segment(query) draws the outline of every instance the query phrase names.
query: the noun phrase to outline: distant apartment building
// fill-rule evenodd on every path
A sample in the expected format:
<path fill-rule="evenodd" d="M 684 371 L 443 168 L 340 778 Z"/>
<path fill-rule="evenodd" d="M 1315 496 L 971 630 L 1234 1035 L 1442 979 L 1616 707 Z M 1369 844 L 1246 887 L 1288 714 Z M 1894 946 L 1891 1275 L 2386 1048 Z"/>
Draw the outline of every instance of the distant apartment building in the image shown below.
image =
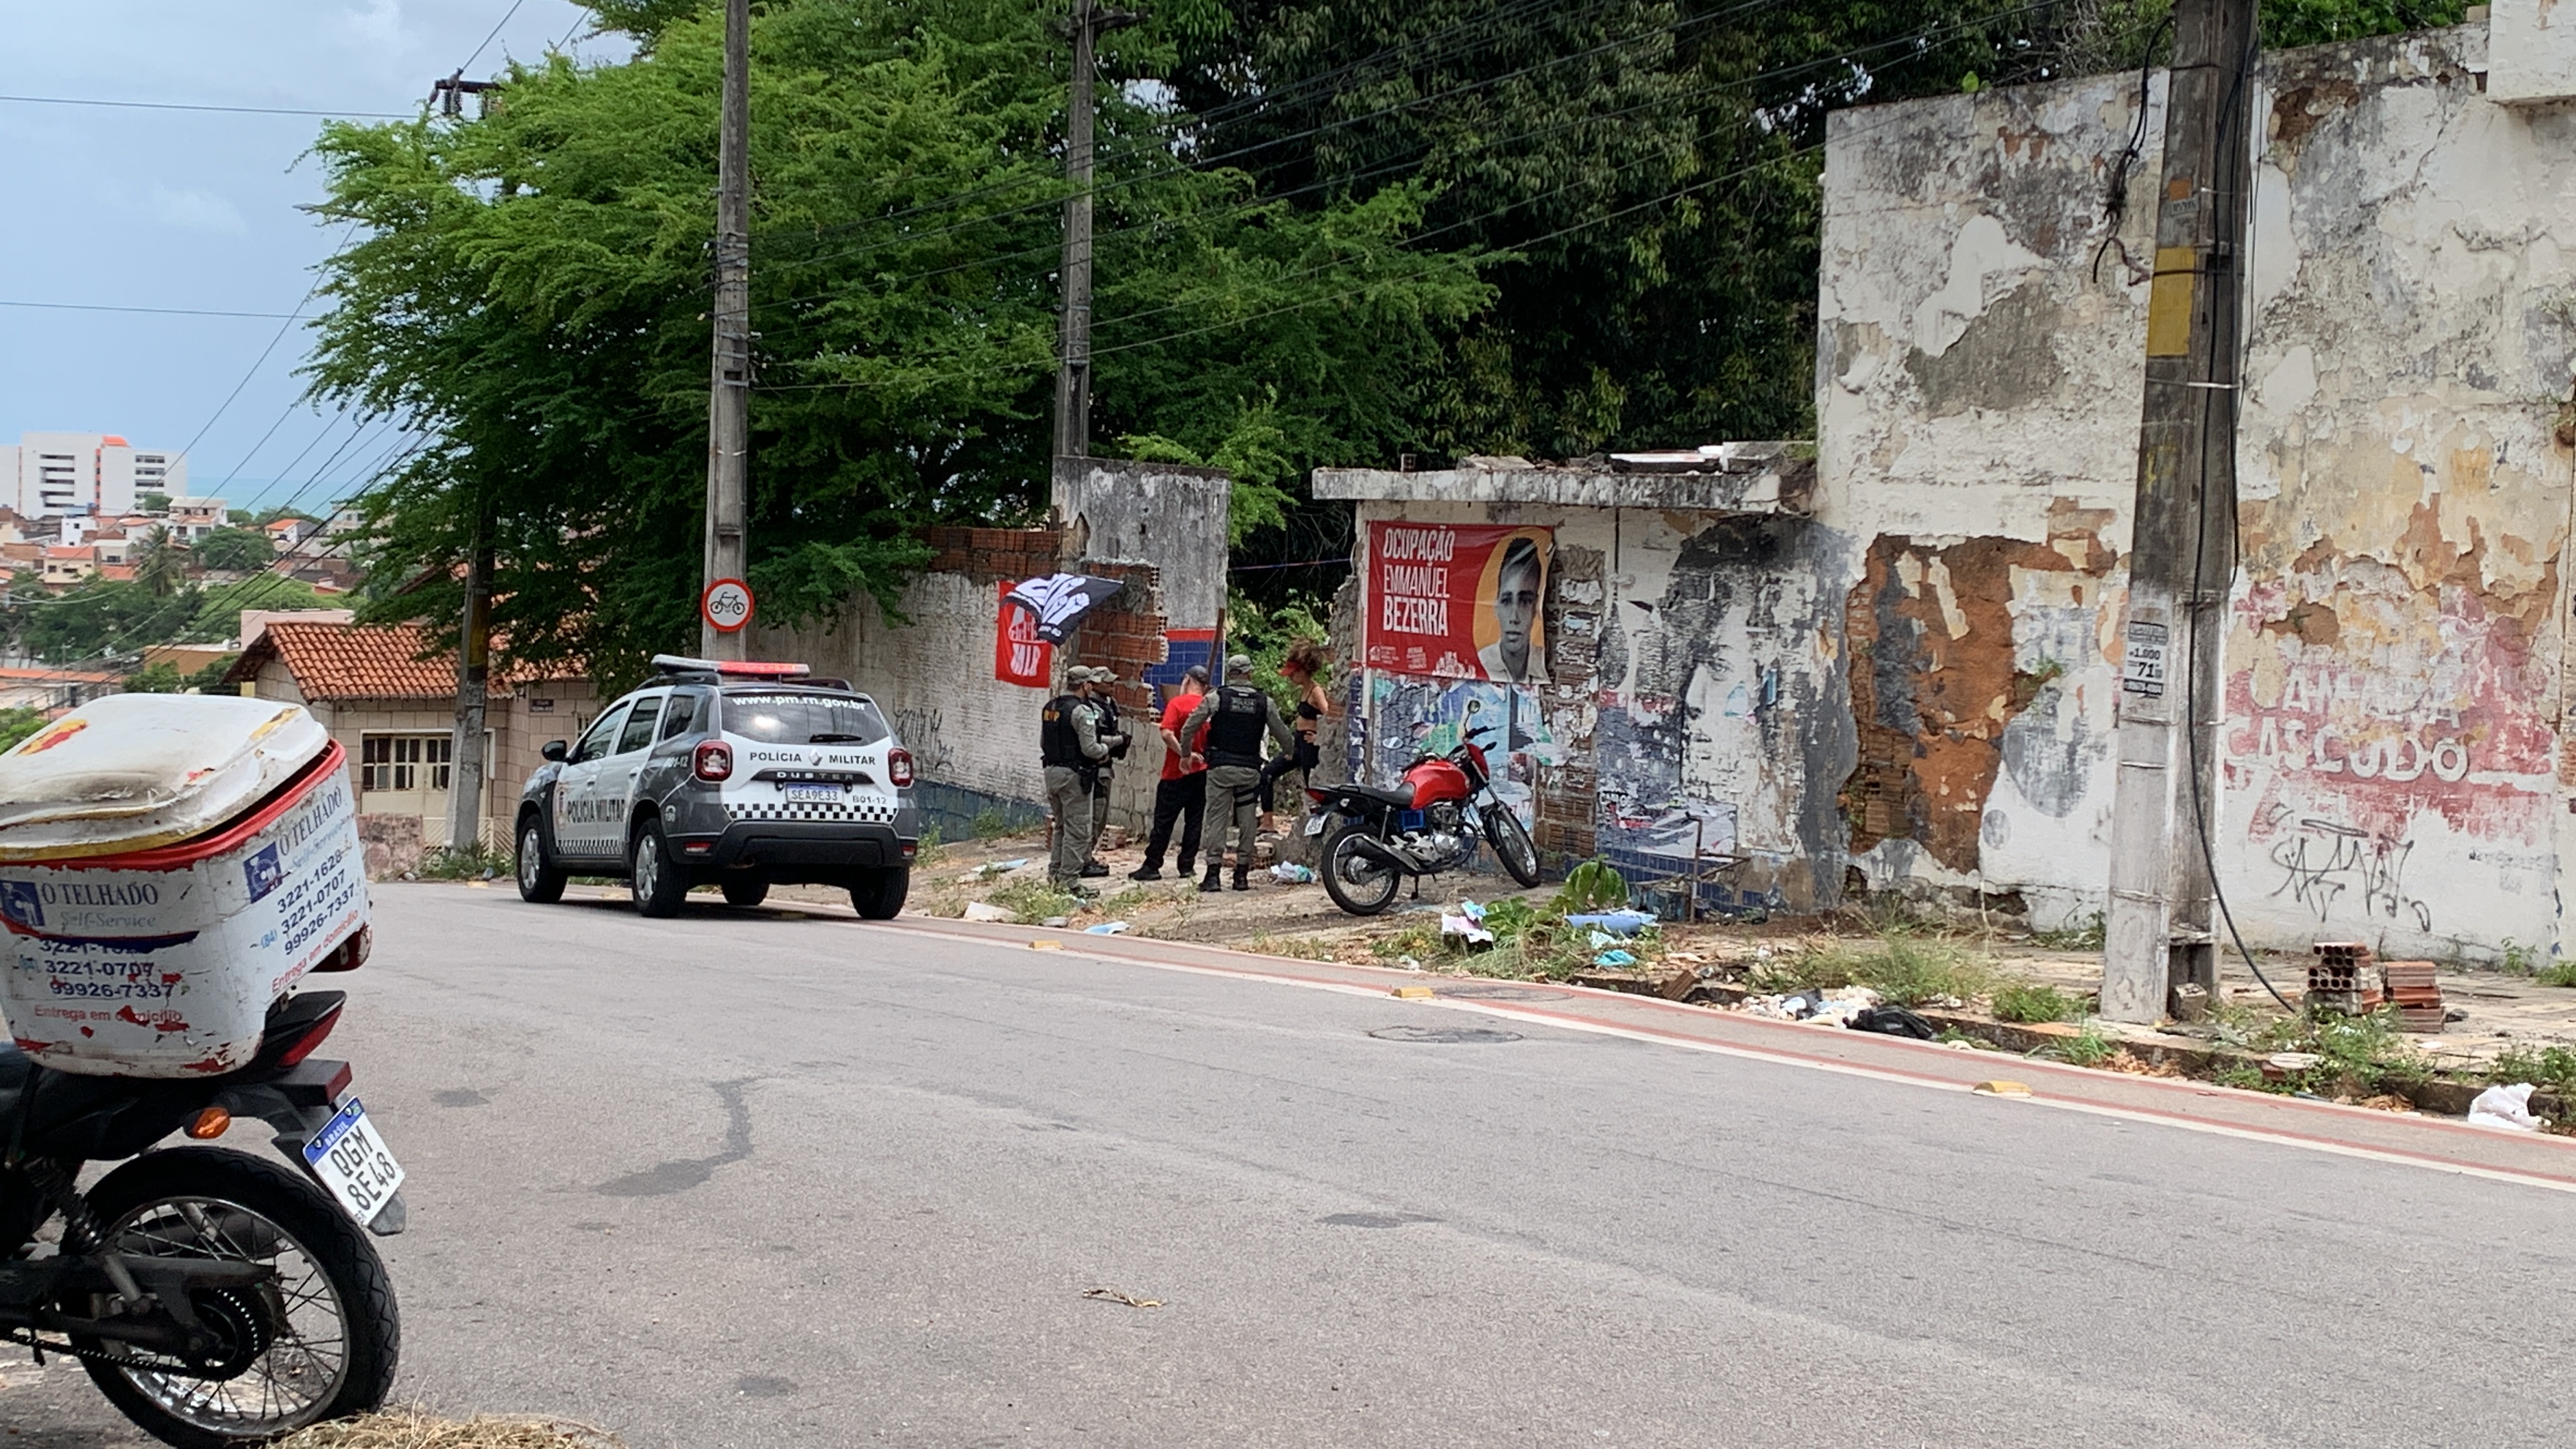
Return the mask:
<path fill-rule="evenodd" d="M 120 435 L 54 432 L 26 432 L 16 445 L 0 445 L 0 502 L 29 518 L 87 514 L 119 516 L 133 511 L 140 493 L 184 493 L 186 477 L 185 454 L 137 449 Z"/>

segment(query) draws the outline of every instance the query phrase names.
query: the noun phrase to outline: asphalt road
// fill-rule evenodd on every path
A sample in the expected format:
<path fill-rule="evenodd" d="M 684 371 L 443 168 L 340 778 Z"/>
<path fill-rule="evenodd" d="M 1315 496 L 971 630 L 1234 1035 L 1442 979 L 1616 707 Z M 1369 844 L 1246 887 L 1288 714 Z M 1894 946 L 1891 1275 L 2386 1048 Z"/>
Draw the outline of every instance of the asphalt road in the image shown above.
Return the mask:
<path fill-rule="evenodd" d="M 2492 1445 L 2561 1443 L 2576 1394 L 2560 1348 L 2575 1198 L 2549 1187 L 2096 1111 L 2054 1111 L 1904 1079 L 1675 1046 L 1438 1004 L 1095 958 L 1080 937 L 1042 953 L 1012 934 L 703 909 L 655 923 L 602 903 L 529 908 L 503 890 L 380 886 L 377 949 L 334 1044 L 411 1177 L 412 1232 L 388 1245 L 407 1328 L 401 1392 L 445 1411 L 558 1411 L 615 1427 L 636 1447 L 734 1445 Z M 0 1442 L 87 1449 L 135 1442 L 72 1369 L 0 1368 Z"/>

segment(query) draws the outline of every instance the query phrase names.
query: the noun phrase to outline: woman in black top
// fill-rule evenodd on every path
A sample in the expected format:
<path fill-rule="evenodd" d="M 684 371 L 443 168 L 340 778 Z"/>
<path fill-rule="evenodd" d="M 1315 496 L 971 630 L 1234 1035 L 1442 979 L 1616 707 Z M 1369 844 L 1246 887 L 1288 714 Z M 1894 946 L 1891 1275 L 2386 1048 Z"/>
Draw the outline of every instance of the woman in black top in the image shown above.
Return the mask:
<path fill-rule="evenodd" d="M 1298 740 L 1293 752 L 1273 759 L 1264 768 L 1261 780 L 1262 808 L 1266 813 L 1274 810 L 1274 782 L 1291 773 L 1310 774 L 1320 763 L 1319 733 L 1322 721 L 1334 712 L 1325 685 L 1332 662 L 1322 643 L 1302 638 L 1291 645 L 1281 665 L 1281 674 L 1296 686 L 1300 696 L 1294 710 L 1293 728 Z"/>

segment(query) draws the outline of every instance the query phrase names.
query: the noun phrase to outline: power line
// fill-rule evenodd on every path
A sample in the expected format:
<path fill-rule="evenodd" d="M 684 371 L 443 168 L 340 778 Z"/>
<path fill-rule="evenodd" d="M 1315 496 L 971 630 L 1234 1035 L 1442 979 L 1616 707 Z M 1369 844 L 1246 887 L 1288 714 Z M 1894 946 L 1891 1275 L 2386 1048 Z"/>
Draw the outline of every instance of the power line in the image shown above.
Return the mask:
<path fill-rule="evenodd" d="M 512 4 L 459 70 L 470 69 L 507 24 L 524 4 L 524 0 L 513 0 Z"/>
<path fill-rule="evenodd" d="M 209 309 L 174 308 L 111 304 L 63 303 L 0 298 L 0 306 L 34 309 L 227 318 L 299 320 L 303 314 Z"/>
<path fill-rule="evenodd" d="M 121 99 L 0 95 L 0 102 L 46 105 L 209 113 L 310 117 L 332 119 L 405 120 L 416 118 L 409 113 L 379 113 L 348 110 L 328 110 L 193 103 L 138 101 Z"/>

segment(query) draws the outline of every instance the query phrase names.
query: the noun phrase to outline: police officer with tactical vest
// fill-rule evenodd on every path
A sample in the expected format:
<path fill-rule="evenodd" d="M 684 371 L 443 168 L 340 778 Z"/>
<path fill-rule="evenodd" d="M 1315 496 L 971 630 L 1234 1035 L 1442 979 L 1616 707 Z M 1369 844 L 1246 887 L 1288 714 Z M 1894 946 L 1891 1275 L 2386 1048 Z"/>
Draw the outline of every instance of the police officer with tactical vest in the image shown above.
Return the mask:
<path fill-rule="evenodd" d="M 1266 733 L 1285 751 L 1293 749 L 1296 735 L 1265 692 L 1248 681 L 1254 664 L 1248 656 L 1234 655 L 1226 661 L 1226 683 L 1201 701 L 1178 733 L 1182 739 L 1194 739 L 1202 725 L 1206 730 L 1203 752 L 1209 766 L 1206 773 L 1211 834 L 1205 858 L 1207 870 L 1199 888 L 1204 892 L 1218 890 L 1229 819 L 1233 824 L 1237 844 L 1232 886 L 1237 891 L 1250 890 L 1249 871 L 1254 862 L 1263 738 Z"/>
<path fill-rule="evenodd" d="M 1042 713 L 1041 746 L 1045 783 L 1056 822 L 1049 877 L 1058 889 L 1083 893 L 1082 877 L 1093 837 L 1092 810 L 1098 774 L 1124 738 L 1102 731 L 1102 713 L 1095 698 L 1096 670 L 1077 665 L 1066 673 L 1067 692 L 1049 700 Z"/>

